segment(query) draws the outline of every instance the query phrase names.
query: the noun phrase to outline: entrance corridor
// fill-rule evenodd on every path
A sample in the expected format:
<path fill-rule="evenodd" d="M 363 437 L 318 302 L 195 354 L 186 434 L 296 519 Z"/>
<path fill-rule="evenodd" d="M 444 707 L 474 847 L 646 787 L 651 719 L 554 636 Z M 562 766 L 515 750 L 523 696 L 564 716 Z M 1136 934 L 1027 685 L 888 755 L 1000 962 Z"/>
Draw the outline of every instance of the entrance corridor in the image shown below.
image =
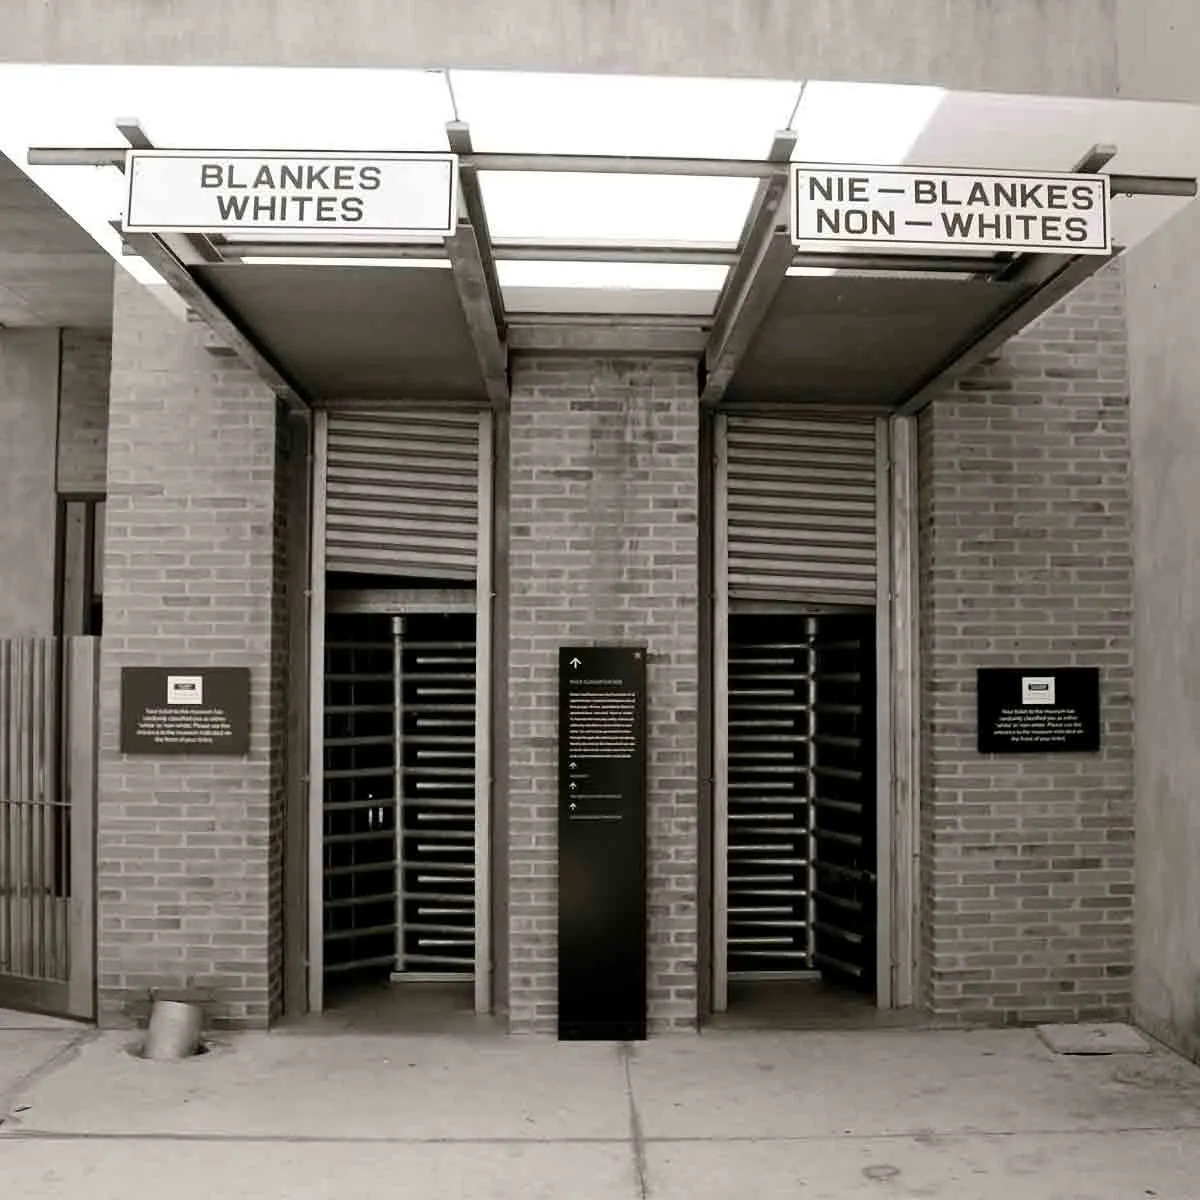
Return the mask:
<path fill-rule="evenodd" d="M 616 1200 L 938 1198 L 942 1200 L 1194 1200 L 1200 1169 L 1200 1069 L 1149 1042 L 1145 1052 L 1086 1057 L 1054 1054 L 1033 1030 L 760 1033 L 715 1031 L 636 1044 L 557 1042 L 547 1037 L 462 1037 L 355 1034 L 299 1037 L 280 1032 L 231 1035 L 202 1056 L 180 1063 L 151 1063 L 126 1053 L 132 1035 L 0 1014 L 0 1173 L 6 1193 L 29 1200 L 127 1200 L 128 1196 L 169 1194 L 176 1200 L 220 1195 L 228 1200 L 332 1200 L 345 1197 Z"/>

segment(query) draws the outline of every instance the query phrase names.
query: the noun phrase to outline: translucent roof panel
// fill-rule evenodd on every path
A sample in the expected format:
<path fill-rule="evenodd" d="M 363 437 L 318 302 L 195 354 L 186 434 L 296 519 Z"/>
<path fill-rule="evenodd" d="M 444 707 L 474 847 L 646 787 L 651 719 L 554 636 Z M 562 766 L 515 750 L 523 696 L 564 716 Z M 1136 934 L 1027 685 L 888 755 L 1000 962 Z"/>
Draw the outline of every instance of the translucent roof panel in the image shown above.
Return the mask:
<path fill-rule="evenodd" d="M 607 288 L 626 290 L 671 290 L 720 292 L 729 269 L 721 265 L 630 262 L 501 261 L 497 263 L 498 278 L 503 287 Z"/>
<path fill-rule="evenodd" d="M 497 239 L 641 245 L 704 243 L 736 246 L 756 189 L 756 179 L 739 178 L 532 172 L 480 172 L 480 179 L 491 235 Z"/>
<path fill-rule="evenodd" d="M 901 164 L 936 112 L 945 94 L 942 89 L 930 87 L 881 85 L 814 81 L 806 85 L 794 119 L 797 141 L 792 157 L 796 161 L 875 165 Z"/>
<path fill-rule="evenodd" d="M 479 151 L 727 158 L 762 158 L 768 151 L 775 132 L 786 127 L 800 91 L 800 82 L 748 80 L 514 73 L 494 71 L 451 71 L 450 80 L 460 117 L 470 125 L 475 149 Z"/>
<path fill-rule="evenodd" d="M 156 145 L 172 148 L 402 150 L 447 150 L 445 124 L 454 118 L 448 91 L 440 74 L 426 72 L 324 69 L 106 66 L 20 67 L 0 67 L 0 139 L 24 139 L 26 145 L 112 145 L 119 139 L 114 126 L 118 119 L 137 118 Z"/>

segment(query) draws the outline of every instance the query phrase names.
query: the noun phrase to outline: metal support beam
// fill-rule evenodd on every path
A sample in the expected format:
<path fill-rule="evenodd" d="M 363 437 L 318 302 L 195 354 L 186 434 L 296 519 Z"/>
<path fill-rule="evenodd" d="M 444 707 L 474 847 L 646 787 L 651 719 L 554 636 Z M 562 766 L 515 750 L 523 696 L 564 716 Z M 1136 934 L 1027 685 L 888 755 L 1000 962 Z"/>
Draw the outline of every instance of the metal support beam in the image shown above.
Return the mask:
<path fill-rule="evenodd" d="M 155 236 L 148 234 L 129 234 L 121 232 L 124 241 L 134 253 L 144 259 L 204 322 L 224 342 L 281 397 L 290 401 L 311 404 L 311 399 L 274 359 L 237 325 L 234 319 L 223 307 L 192 275 L 184 264 Z"/>
<path fill-rule="evenodd" d="M 1115 145 L 1098 143 L 1090 148 L 1086 154 L 1081 157 L 1072 169 L 1072 173 L 1086 173 L 1090 174 L 1099 173 L 1116 156 L 1118 149 Z"/>
<path fill-rule="evenodd" d="M 460 192 L 467 218 L 474 229 L 493 313 L 494 321 L 500 337 L 504 338 L 506 330 L 506 314 L 498 277 L 494 252 L 477 169 L 471 162 L 472 144 L 468 126 L 464 122 L 456 121 L 447 124 L 447 138 L 451 151 L 460 156 L 459 179 Z"/>
<path fill-rule="evenodd" d="M 785 201 L 789 190 L 786 168 L 798 136 L 792 129 L 776 133 L 769 157 L 770 163 L 785 169 L 760 181 L 739 240 L 738 260 L 730 271 L 716 306 L 713 331 L 703 362 L 702 403 L 718 404 L 776 295 L 795 254 L 786 225 Z"/>
<path fill-rule="evenodd" d="M 494 153 L 474 153 L 460 160 L 460 164 L 484 171 L 638 174 L 710 177 L 774 178 L 788 175 L 788 164 L 754 160 L 516 154 Z M 124 169 L 126 147 L 32 147 L 27 154 L 27 164 L 33 166 L 111 166 Z M 1199 193 L 1195 177 L 1151 176 L 1112 174 L 1110 178 L 1110 194 L 1172 196 L 1191 199 Z"/>
<path fill-rule="evenodd" d="M 489 399 L 495 404 L 505 404 L 509 396 L 508 365 L 507 349 L 496 321 L 485 268 L 475 230 L 469 220 L 460 219 L 457 230 L 446 243 L 463 311 L 476 352 Z"/>
<path fill-rule="evenodd" d="M 1010 305 L 1000 310 L 991 325 L 974 334 L 941 362 L 934 371 L 916 386 L 897 408 L 899 415 L 911 415 L 919 412 L 954 381 L 995 351 L 1006 341 L 1100 270 L 1120 254 L 1120 248 L 1115 248 L 1110 256 L 1040 256 L 1014 277 L 1014 281 L 1034 284 Z"/>

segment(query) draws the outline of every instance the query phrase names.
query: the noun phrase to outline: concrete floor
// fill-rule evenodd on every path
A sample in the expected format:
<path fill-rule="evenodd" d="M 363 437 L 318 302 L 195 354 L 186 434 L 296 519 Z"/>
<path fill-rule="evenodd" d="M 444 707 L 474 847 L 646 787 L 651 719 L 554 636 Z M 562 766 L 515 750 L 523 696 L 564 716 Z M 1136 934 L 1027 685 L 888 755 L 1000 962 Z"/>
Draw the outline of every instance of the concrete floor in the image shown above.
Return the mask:
<path fill-rule="evenodd" d="M 1088 1057 L 1056 1055 L 1031 1031 L 870 1030 L 769 1033 L 727 1030 L 657 1039 L 631 1047 L 530 1038 L 365 1032 L 245 1034 L 220 1039 L 209 1053 L 181 1063 L 151 1063 L 129 1055 L 131 1036 L 52 1023 L 0 1021 L 0 1194 L 27 1199 L 127 1200 L 134 1196 L 235 1200 L 369 1200 L 374 1197 L 590 1200 L 755 1200 L 761 1198 L 1005 1200 L 1196 1200 L 1200 1186 L 1200 1070 L 1166 1051 Z"/>

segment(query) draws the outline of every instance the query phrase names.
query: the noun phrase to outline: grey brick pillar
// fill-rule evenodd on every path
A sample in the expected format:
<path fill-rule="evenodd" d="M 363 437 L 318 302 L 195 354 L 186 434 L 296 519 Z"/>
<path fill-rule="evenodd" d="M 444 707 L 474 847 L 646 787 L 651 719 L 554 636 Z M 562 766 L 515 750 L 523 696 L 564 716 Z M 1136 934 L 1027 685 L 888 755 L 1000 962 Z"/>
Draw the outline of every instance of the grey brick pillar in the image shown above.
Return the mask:
<path fill-rule="evenodd" d="M 270 391 L 235 359 L 213 356 L 203 348 L 199 332 L 120 271 L 116 274 L 108 468 L 98 834 L 98 984 L 102 1023 L 124 1023 L 153 986 L 197 986 L 211 991 L 217 1023 L 263 1027 L 278 1009 L 282 975 L 280 915 L 284 699 L 279 506 L 277 502 L 277 401 Z M 248 666 L 252 677 L 250 756 L 125 757 L 120 754 L 118 733 L 120 668 L 133 665 Z"/>
<path fill-rule="evenodd" d="M 567 642 L 647 643 L 649 650 L 649 1013 L 651 1030 L 695 1025 L 697 998 L 697 859 L 698 413 L 695 367 L 691 361 L 519 360 L 515 367 L 511 413 L 510 508 L 509 865 L 510 1022 L 513 1030 L 553 1030 L 556 1014 L 557 826 L 556 788 L 557 646 Z"/>

